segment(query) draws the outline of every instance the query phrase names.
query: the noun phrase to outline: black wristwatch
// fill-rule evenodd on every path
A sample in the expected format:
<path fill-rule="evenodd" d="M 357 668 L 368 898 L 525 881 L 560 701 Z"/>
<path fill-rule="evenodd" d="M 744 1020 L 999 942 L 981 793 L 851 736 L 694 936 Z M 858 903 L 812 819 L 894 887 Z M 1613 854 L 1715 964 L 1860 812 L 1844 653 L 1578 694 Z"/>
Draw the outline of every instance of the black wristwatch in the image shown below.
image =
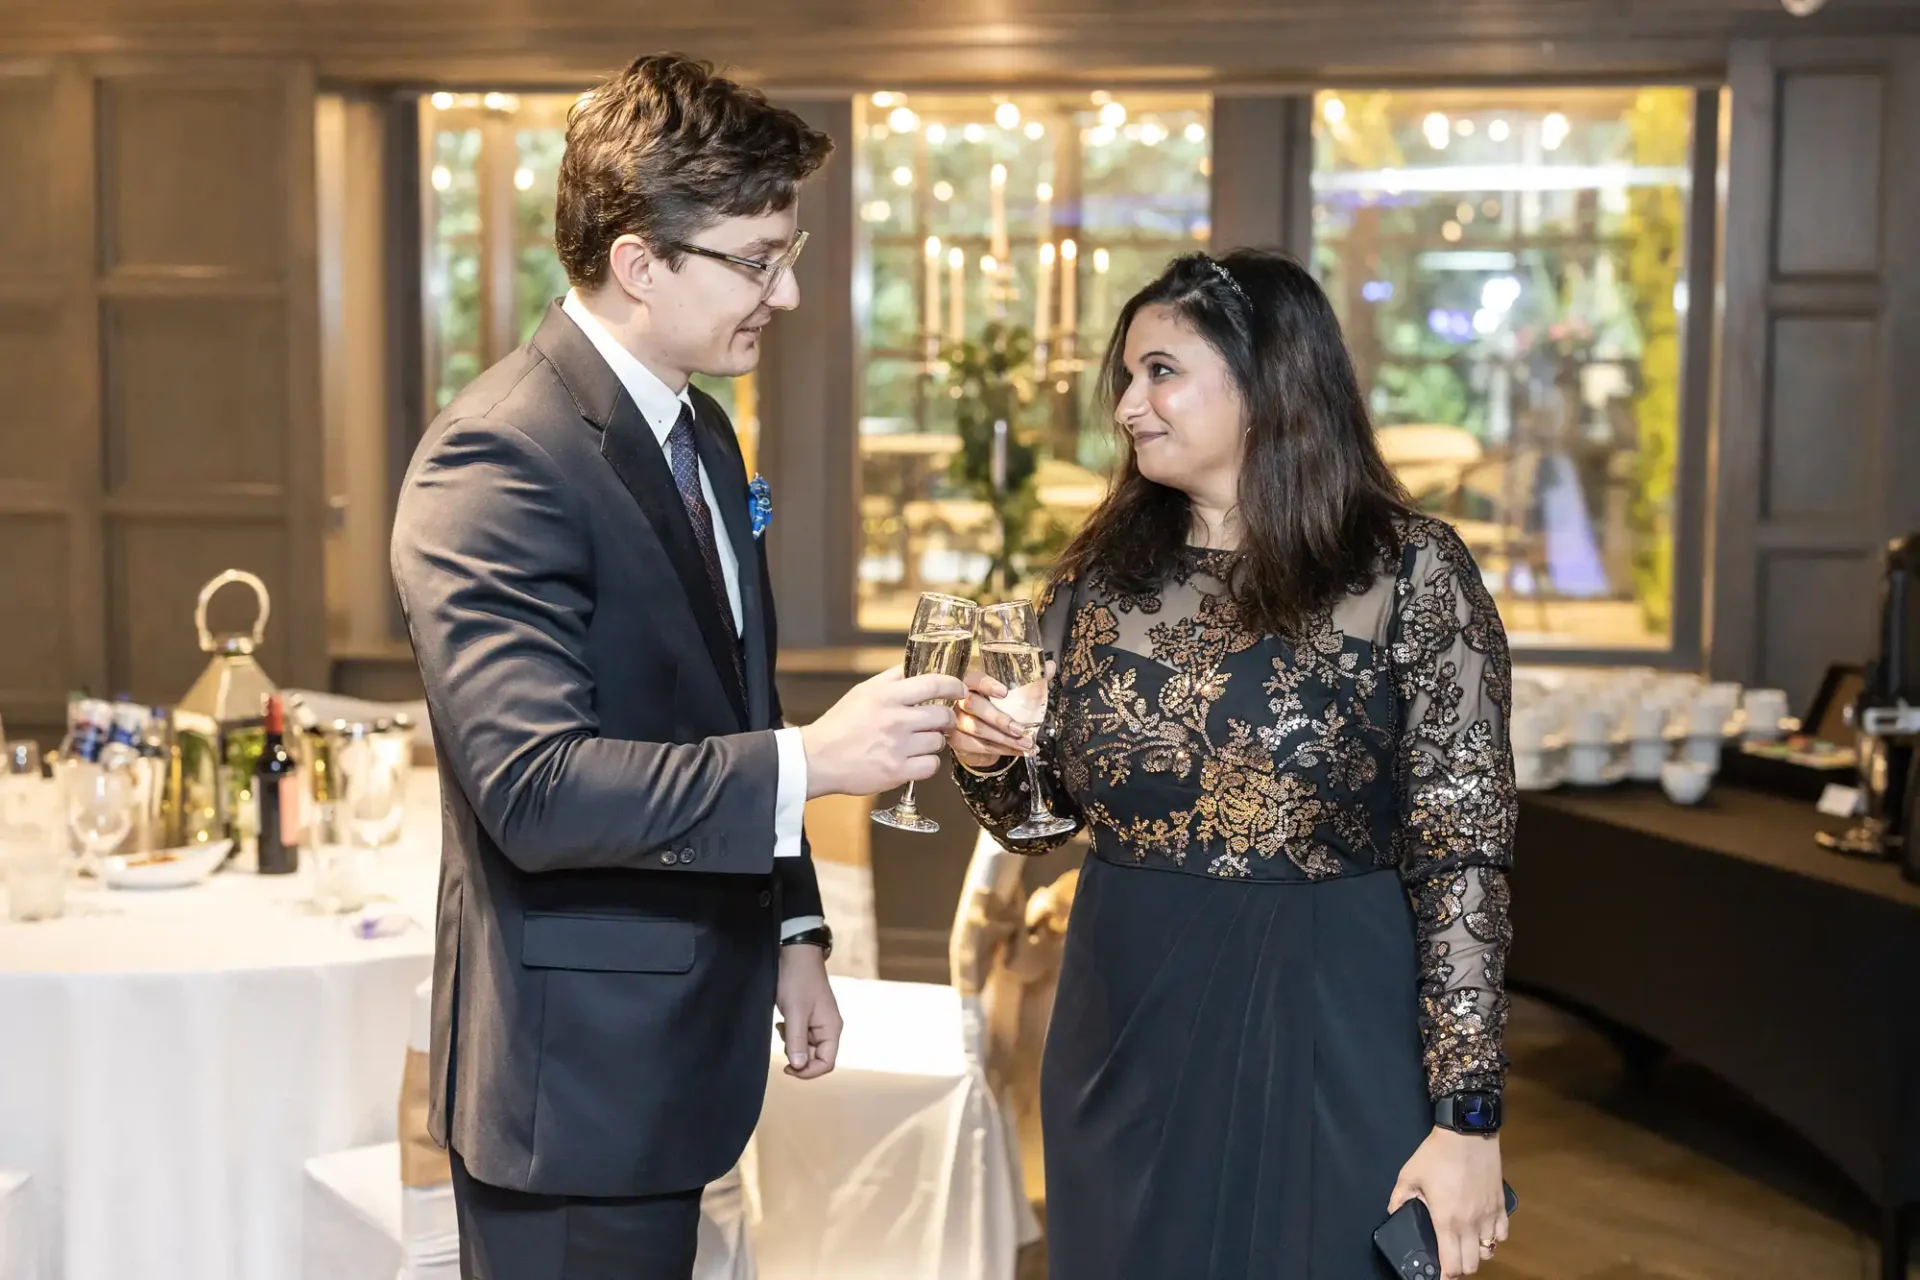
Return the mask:
<path fill-rule="evenodd" d="M 833 948 L 833 936 L 831 928 L 824 924 L 820 925 L 782 939 L 782 946 L 788 946 L 806 944 L 820 947 L 823 952 L 823 959 L 830 958 Z"/>
<path fill-rule="evenodd" d="M 1444 1095 L 1434 1102 L 1434 1121 L 1437 1126 L 1460 1133 L 1481 1136 L 1491 1136 L 1500 1130 L 1503 1118 L 1502 1094 L 1496 1090 L 1460 1091 Z"/>

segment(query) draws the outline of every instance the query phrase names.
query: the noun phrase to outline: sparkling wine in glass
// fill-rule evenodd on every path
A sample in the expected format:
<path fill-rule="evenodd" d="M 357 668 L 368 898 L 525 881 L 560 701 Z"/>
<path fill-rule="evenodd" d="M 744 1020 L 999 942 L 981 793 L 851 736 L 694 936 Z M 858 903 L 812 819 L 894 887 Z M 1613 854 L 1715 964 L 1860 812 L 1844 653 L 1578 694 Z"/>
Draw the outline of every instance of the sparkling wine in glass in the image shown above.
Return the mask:
<path fill-rule="evenodd" d="M 970 659 L 978 607 L 972 600 L 936 593 L 923 593 L 918 602 L 906 647 L 905 674 L 908 678 L 929 673 L 962 677 Z M 891 808 L 872 811 L 873 821 L 896 829 L 924 833 L 938 832 L 939 824 L 919 813 L 915 804 L 913 783 L 909 783 L 899 802 Z"/>
<path fill-rule="evenodd" d="M 1020 600 L 986 607 L 979 615 L 978 634 L 985 673 L 1007 689 L 1006 696 L 992 700 L 994 706 L 1033 736 L 1045 722 L 1049 693 L 1036 613 L 1030 601 Z M 1043 799 L 1036 751 L 1023 753 L 1030 786 L 1030 801 L 1027 819 L 1007 833 L 1008 839 L 1029 840 L 1073 832 L 1077 824 L 1052 812 Z"/>

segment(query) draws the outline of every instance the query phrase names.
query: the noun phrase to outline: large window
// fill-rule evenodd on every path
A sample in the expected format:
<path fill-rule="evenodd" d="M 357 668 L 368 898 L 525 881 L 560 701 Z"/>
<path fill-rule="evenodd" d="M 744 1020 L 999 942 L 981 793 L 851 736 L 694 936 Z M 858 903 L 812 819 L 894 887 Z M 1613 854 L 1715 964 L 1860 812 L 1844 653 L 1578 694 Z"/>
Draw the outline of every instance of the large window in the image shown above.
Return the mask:
<path fill-rule="evenodd" d="M 860 627 L 870 631 L 903 631 L 922 589 L 986 592 L 1031 573 L 1101 497 L 1114 440 L 1091 403 L 1094 380 L 1118 306 L 1178 253 L 1205 247 L 1209 236 L 1210 103 L 1206 95 L 1133 93 L 972 95 L 878 93 L 856 104 L 858 262 L 854 284 L 859 343 Z"/>
<path fill-rule="evenodd" d="M 1694 93 L 1677 87 L 1322 93 L 1315 104 L 1314 263 L 1341 316 L 1388 458 L 1422 504 L 1456 522 L 1477 555 L 1517 645 L 1655 649 L 1668 643 L 1673 609 L 1674 489 L 1681 422 L 1682 321 L 1688 304 L 1685 247 Z"/>
<path fill-rule="evenodd" d="M 533 335 L 551 302 L 567 293 L 568 283 L 553 248 L 555 188 L 573 94 L 451 93 L 436 93 L 423 102 L 423 181 L 426 233 L 424 271 L 428 412 L 439 412 L 471 378 Z M 751 466 L 758 428 L 752 375 L 741 379 L 695 377 L 696 383 L 717 397 L 732 417 Z"/>

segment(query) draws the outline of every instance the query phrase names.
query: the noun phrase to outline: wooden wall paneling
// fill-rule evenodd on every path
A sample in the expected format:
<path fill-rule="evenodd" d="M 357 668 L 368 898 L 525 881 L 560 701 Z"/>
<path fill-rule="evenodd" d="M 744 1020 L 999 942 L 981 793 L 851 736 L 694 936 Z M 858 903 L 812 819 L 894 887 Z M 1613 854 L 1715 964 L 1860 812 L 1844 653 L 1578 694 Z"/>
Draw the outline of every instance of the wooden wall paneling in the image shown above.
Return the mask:
<path fill-rule="evenodd" d="M 31 59 L 0 63 L 0 382 L 9 392 L 0 414 L 0 652 L 0 713 L 13 736 L 54 736 L 64 719 L 64 690 L 77 685 L 98 686 L 105 674 L 100 619 L 97 373 L 92 294 L 92 178 L 89 160 L 92 101 L 84 71 L 73 60 Z"/>
<path fill-rule="evenodd" d="M 780 100 L 837 142 L 832 158 L 804 189 L 799 206 L 799 225 L 811 232 L 808 247 L 794 268 L 802 297 L 798 311 L 776 317 L 766 332 L 759 371 L 760 405 L 759 467 L 772 486 L 775 516 L 767 541 L 770 574 L 778 602 L 781 647 L 798 649 L 850 643 L 855 639 L 854 569 L 858 555 L 856 317 L 850 282 L 854 278 L 856 242 L 853 113 L 849 96 Z"/>
<path fill-rule="evenodd" d="M 1281 95 L 1221 95 L 1213 100 L 1210 189 L 1211 251 L 1219 255 L 1241 247 L 1279 248 L 1285 244 L 1291 170 L 1288 148 L 1287 125 L 1293 98 Z"/>
<path fill-rule="evenodd" d="M 1912 444 L 1920 322 L 1915 266 L 1920 262 L 1920 220 L 1913 217 L 1914 169 L 1920 165 L 1920 41 L 1742 41 L 1735 46 L 1730 75 L 1734 113 L 1726 254 L 1726 311 L 1717 452 L 1712 669 L 1724 678 L 1784 687 L 1803 703 L 1827 662 L 1869 657 L 1881 547 L 1920 518 L 1920 449 Z"/>
<path fill-rule="evenodd" d="M 1880 479 L 1889 535 L 1920 531 L 1920 41 L 1903 41 L 1892 55 L 1895 73 L 1887 86 L 1888 137 L 1884 146 L 1890 161 L 1883 176 L 1883 204 L 1893 214 L 1882 248 L 1880 312 L 1882 320 L 1881 367 L 1889 428 L 1882 452 L 1884 464 Z"/>
<path fill-rule="evenodd" d="M 99 279 L 102 357 L 108 675 L 111 687 L 157 703 L 179 697 L 203 664 L 192 623 L 195 597 L 203 582 L 228 567 L 248 568 L 267 581 L 274 606 L 261 662 L 283 685 L 323 686 L 327 678 L 323 567 L 324 461 L 319 419 L 314 99 L 310 70 L 297 63 L 145 61 L 103 63 L 98 69 Z M 252 607 L 244 591 L 228 591 L 215 606 L 214 629 L 242 627 Z"/>
<path fill-rule="evenodd" d="M 315 169 L 322 179 L 321 209 L 323 410 L 328 472 L 327 589 L 330 640 L 359 654 L 379 650 L 395 638 L 390 623 L 392 597 L 388 549 L 396 477 L 392 472 L 395 445 L 389 409 L 390 386 L 397 372 L 389 364 L 392 325 L 405 322 L 388 311 L 391 283 L 387 277 L 388 197 L 386 183 L 389 110 L 385 100 L 326 94 L 317 104 L 322 110 L 316 137 L 325 155 Z M 417 295 L 420 277 L 410 279 Z"/>

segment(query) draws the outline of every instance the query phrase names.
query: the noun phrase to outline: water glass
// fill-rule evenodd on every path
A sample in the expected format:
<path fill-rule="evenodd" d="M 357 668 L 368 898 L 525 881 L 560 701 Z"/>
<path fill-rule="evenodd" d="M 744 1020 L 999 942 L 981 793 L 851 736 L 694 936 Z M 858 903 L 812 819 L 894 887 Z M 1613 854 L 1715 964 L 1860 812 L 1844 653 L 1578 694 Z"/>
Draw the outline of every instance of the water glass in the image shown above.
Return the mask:
<path fill-rule="evenodd" d="M 6 890 L 9 919 L 17 923 L 56 919 L 64 913 L 70 860 L 65 849 L 49 825 L 0 825 L 0 883 Z"/>
<path fill-rule="evenodd" d="M 405 820 L 403 776 L 401 768 L 372 737 L 361 736 L 346 742 L 337 755 L 341 815 L 355 844 L 366 849 L 398 843 Z"/>
<path fill-rule="evenodd" d="M 357 911 L 373 898 L 372 875 L 376 850 L 350 835 L 350 824 L 339 805 L 330 802 L 317 805 L 310 815 L 307 856 L 301 860 L 311 878 L 312 900 L 319 911 L 336 914 Z"/>

